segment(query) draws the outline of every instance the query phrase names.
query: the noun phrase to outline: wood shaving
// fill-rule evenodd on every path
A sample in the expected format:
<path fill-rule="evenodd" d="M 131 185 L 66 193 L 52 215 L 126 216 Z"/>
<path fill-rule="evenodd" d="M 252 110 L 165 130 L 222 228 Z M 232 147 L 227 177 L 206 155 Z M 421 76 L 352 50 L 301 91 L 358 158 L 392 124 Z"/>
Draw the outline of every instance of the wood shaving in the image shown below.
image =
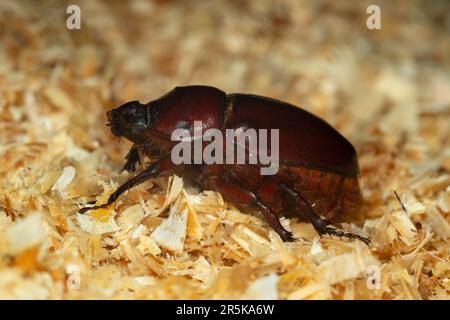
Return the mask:
<path fill-rule="evenodd" d="M 447 15 L 450 4 L 444 1 L 421 3 L 382 2 L 382 30 L 367 30 L 366 2 L 269 1 L 108 2 L 79 0 L 82 16 L 81 30 L 67 30 L 64 19 L 67 4 L 40 2 L 0 2 L 0 93 L 0 298 L 28 299 L 450 299 L 450 64 Z M 341 224 L 345 231 L 368 235 L 372 244 L 329 236 L 319 237 L 312 226 L 298 217 L 283 218 L 280 223 L 292 232 L 297 241 L 284 243 L 256 208 L 244 213 L 213 190 L 199 190 L 177 176 L 156 178 L 126 192 L 112 206 L 80 215 L 77 210 L 86 205 L 103 204 L 114 190 L 134 174 L 120 172 L 131 143 L 122 138 L 119 143 L 106 126 L 106 111 L 129 100 L 152 101 L 178 85 L 207 84 L 232 92 L 254 93 L 287 101 L 323 117 L 353 143 L 358 153 L 364 202 L 361 213 L 365 218 L 360 225 Z M 146 159 L 137 169 L 143 170 L 152 159 Z"/>

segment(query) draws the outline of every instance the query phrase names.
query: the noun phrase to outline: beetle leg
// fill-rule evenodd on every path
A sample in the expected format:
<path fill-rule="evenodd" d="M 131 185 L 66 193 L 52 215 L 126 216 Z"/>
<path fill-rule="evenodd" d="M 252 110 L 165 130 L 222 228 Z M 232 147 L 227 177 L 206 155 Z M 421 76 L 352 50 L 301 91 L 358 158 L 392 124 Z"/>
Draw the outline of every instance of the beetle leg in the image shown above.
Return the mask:
<path fill-rule="evenodd" d="M 280 184 L 281 189 L 287 193 L 294 201 L 297 207 L 308 219 L 314 227 L 321 237 L 324 233 L 325 234 L 335 235 L 339 237 L 345 237 L 350 238 L 357 239 L 363 242 L 368 245 L 370 242 L 370 240 L 366 238 L 359 235 L 347 232 L 342 231 L 328 226 L 332 223 L 328 221 L 316 214 L 309 203 L 297 192 L 289 188 L 282 184 Z"/>
<path fill-rule="evenodd" d="M 137 163 L 141 164 L 141 163 L 138 150 L 136 146 L 133 146 L 129 152 L 126 156 L 125 159 L 127 159 L 126 163 L 125 164 L 121 171 L 135 172 Z"/>
<path fill-rule="evenodd" d="M 110 196 L 106 204 L 90 207 L 85 207 L 79 210 L 79 213 L 83 214 L 88 211 L 106 207 L 110 206 L 113 202 L 117 200 L 119 196 L 129 189 L 159 175 L 163 172 L 172 169 L 173 165 L 169 158 L 165 158 L 151 165 L 141 172 L 118 187 Z"/>
<path fill-rule="evenodd" d="M 292 233 L 286 230 L 281 224 L 277 216 L 273 210 L 260 201 L 260 199 L 252 192 L 245 190 L 222 179 L 218 179 L 210 178 L 207 182 L 207 186 L 221 193 L 226 200 L 231 202 L 248 205 L 254 205 L 258 207 L 262 212 L 264 216 L 274 230 L 279 234 L 283 241 L 287 241 L 289 242 L 294 240 Z"/>
<path fill-rule="evenodd" d="M 278 217 L 272 210 L 257 199 L 256 198 L 254 203 L 255 203 L 257 207 L 259 207 L 262 211 L 265 217 L 274 230 L 279 234 L 283 241 L 290 242 L 291 242 L 296 238 L 294 238 L 292 233 L 286 230 L 281 224 L 278 218 Z"/>
<path fill-rule="evenodd" d="M 363 237 L 359 235 L 348 232 L 346 232 L 330 227 L 326 227 L 323 233 L 326 234 L 335 235 L 339 237 L 345 237 L 350 238 L 357 239 L 363 242 L 367 245 L 369 245 L 371 241 L 367 238 Z"/>

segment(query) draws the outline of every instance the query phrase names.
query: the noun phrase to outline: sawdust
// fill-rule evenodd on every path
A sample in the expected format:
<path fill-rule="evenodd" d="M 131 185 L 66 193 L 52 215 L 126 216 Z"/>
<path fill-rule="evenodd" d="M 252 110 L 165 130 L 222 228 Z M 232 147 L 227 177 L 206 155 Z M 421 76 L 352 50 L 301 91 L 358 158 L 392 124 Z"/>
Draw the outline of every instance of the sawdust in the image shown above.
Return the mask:
<path fill-rule="evenodd" d="M 449 3 L 381 2 L 383 29 L 371 31 L 365 28 L 367 2 L 343 1 L 333 2 L 285 0 L 276 2 L 266 1 L 112 2 L 78 1 L 82 14 L 82 30 L 67 31 L 65 24 L 67 4 L 42 1 L 1 2 L 0 7 L 0 244 L 0 298 L 63 299 L 121 298 L 132 299 L 212 299 L 449 299 L 450 176 L 450 124 Z M 151 101 L 178 85 L 209 84 L 230 92 L 248 92 L 274 97 L 299 105 L 325 118 L 353 142 L 359 153 L 366 220 L 361 230 L 350 224 L 342 228 L 368 234 L 373 243 L 368 247 L 359 242 L 318 235 L 309 224 L 291 218 L 282 221 L 298 240 L 284 244 L 257 211 L 247 215 L 238 210 L 213 191 L 199 192 L 177 177 L 154 179 L 126 193 L 110 208 L 79 216 L 78 209 L 91 200 L 102 204 L 112 191 L 130 175 L 119 171 L 130 143 L 123 140 L 118 145 L 105 125 L 105 111 L 129 100 Z M 394 193 L 396 190 L 406 210 L 401 206 Z"/>

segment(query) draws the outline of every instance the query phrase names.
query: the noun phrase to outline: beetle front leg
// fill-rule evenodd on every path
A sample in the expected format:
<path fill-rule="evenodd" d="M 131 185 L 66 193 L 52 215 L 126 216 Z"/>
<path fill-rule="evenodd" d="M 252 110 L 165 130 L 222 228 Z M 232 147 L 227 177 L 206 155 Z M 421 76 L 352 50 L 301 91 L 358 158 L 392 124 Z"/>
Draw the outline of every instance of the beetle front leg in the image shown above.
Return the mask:
<path fill-rule="evenodd" d="M 137 163 L 141 164 L 140 158 L 138 150 L 139 149 L 135 146 L 133 146 L 126 156 L 125 159 L 127 160 L 124 166 L 121 171 L 135 172 Z"/>
<path fill-rule="evenodd" d="M 207 182 L 208 187 L 217 191 L 221 193 L 225 200 L 236 203 L 247 205 L 254 205 L 258 207 L 262 212 L 264 216 L 272 228 L 279 234 L 283 241 L 290 242 L 294 240 L 292 233 L 286 230 L 281 224 L 278 217 L 272 209 L 264 204 L 260 200 L 253 192 L 245 190 L 226 181 L 222 179 L 210 178 Z"/>
<path fill-rule="evenodd" d="M 152 178 L 159 176 L 160 174 L 173 168 L 173 164 L 169 157 L 161 160 L 151 165 L 137 175 L 127 181 L 117 188 L 110 196 L 106 204 L 90 207 L 85 207 L 79 210 L 79 213 L 83 214 L 88 211 L 97 209 L 101 208 L 105 208 L 109 206 L 118 199 L 118 197 L 126 191 Z"/>
<path fill-rule="evenodd" d="M 324 233 L 325 234 L 335 235 L 339 237 L 345 237 L 350 238 L 357 239 L 363 242 L 367 245 L 370 243 L 370 240 L 366 238 L 359 235 L 347 232 L 342 231 L 328 226 L 332 223 L 322 218 L 314 212 L 310 204 L 297 192 L 281 184 L 280 187 L 294 202 L 299 211 L 301 211 L 308 219 L 314 227 L 321 237 Z"/>

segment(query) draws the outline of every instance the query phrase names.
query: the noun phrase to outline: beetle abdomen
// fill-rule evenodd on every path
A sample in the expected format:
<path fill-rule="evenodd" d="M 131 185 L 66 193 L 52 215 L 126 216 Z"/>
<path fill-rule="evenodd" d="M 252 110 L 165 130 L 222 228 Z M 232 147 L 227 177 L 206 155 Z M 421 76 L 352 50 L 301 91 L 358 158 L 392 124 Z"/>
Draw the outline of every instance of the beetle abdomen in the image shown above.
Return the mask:
<path fill-rule="evenodd" d="M 333 222 L 343 221 L 352 222 L 360 222 L 361 218 L 358 214 L 362 202 L 362 198 L 358 178 L 341 175 L 334 173 L 306 167 L 290 167 L 289 169 L 293 178 L 290 186 L 297 192 L 302 195 L 304 199 L 308 201 L 316 213 Z"/>

